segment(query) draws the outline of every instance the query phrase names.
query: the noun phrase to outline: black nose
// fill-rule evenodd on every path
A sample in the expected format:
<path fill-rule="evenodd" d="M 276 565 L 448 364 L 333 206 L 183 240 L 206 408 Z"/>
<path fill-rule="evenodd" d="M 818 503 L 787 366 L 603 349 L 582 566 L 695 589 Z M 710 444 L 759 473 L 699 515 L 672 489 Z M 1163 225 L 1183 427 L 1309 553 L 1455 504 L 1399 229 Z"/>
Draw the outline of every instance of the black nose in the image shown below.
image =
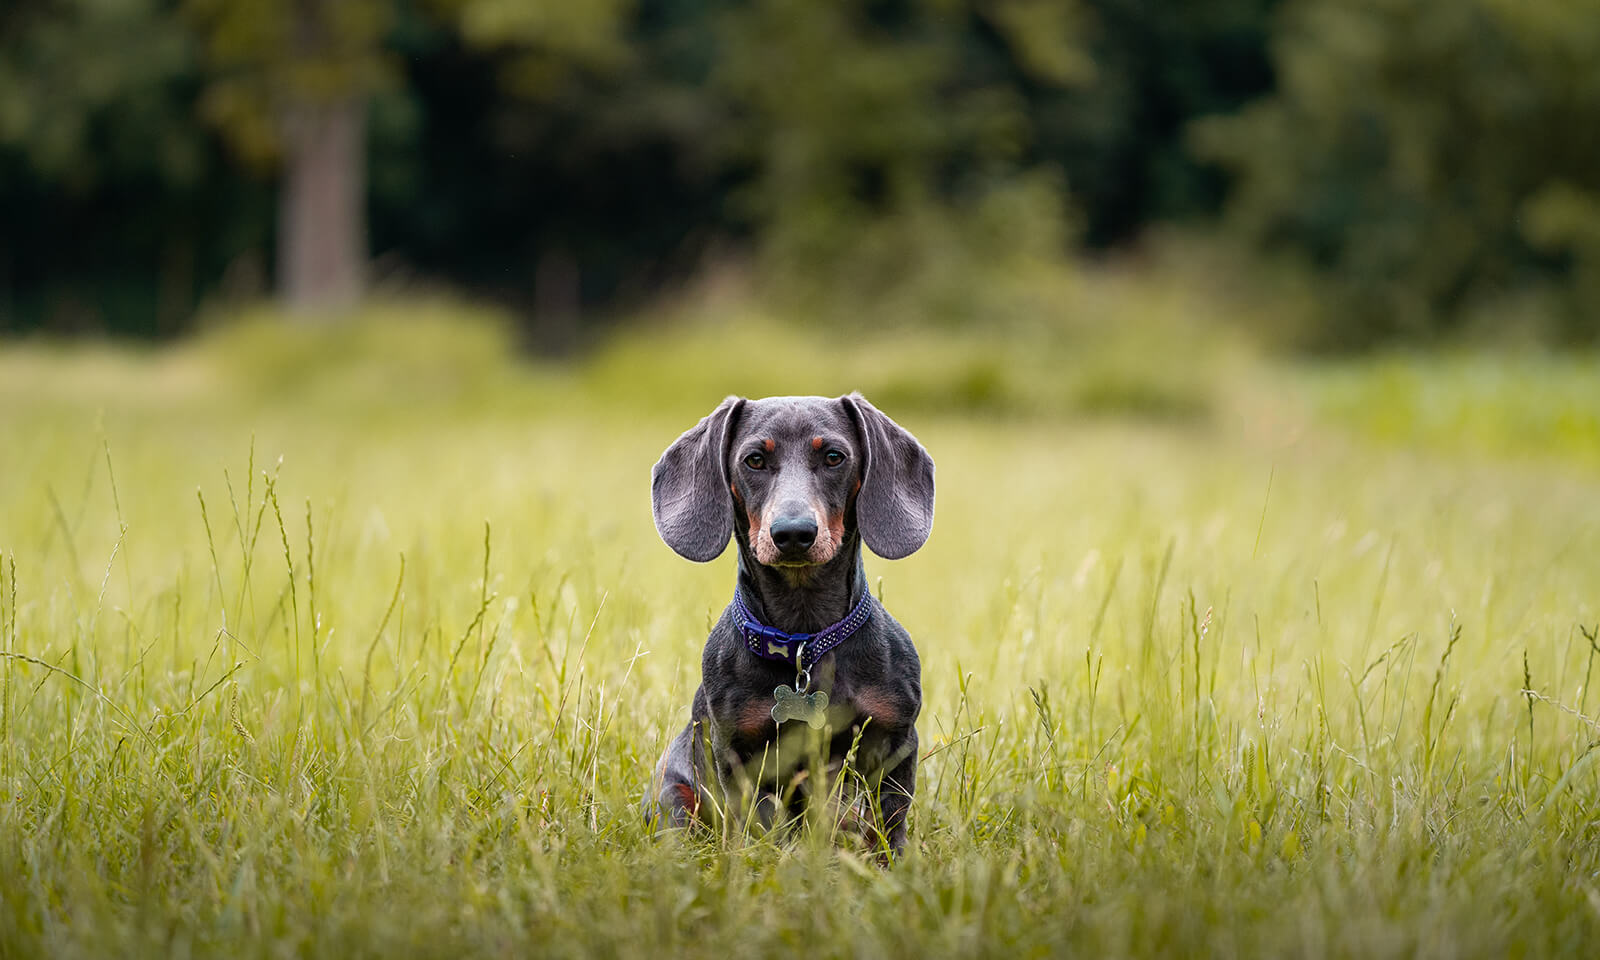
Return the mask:
<path fill-rule="evenodd" d="M 771 523 L 770 534 L 775 545 L 784 553 L 796 553 L 809 550 L 816 538 L 817 526 L 814 519 L 808 516 L 793 516 L 776 519 Z"/>

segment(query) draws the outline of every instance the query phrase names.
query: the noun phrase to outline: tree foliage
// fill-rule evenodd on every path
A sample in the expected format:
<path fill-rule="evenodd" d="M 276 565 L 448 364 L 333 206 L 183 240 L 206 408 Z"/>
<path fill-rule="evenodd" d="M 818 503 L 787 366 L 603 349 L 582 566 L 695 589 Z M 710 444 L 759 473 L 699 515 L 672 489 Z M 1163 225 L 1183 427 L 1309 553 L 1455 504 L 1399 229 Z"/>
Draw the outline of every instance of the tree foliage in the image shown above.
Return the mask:
<path fill-rule="evenodd" d="M 735 196 L 740 210 L 762 228 L 768 262 L 792 291 L 828 289 L 857 304 L 878 294 L 928 292 L 913 308 L 971 321 L 976 310 L 936 281 L 940 275 L 970 286 L 986 263 L 1062 250 L 1064 204 L 1059 179 L 1028 157 L 1034 130 L 1018 78 L 1047 87 L 1084 81 L 1092 70 L 1078 43 L 1074 4 L 1036 0 L 990 0 L 880 4 L 851 0 L 757 0 L 726 19 L 716 83 L 735 119 L 728 145 L 754 172 Z"/>
<path fill-rule="evenodd" d="M 142 174 L 175 186 L 193 182 L 202 164 L 200 145 L 186 119 L 182 85 L 194 70 L 193 40 L 173 12 L 157 0 L 124 0 L 115 4 L 92 0 L 60 0 L 50 3 L 24 3 L 0 14 L 0 143 L 41 177 L 72 191 L 86 191 L 120 174 Z"/>
<path fill-rule="evenodd" d="M 1228 212 L 1234 227 L 1264 247 L 1294 250 L 1327 277 L 1333 294 L 1317 342 L 1345 346 L 1436 334 L 1486 316 L 1490 324 L 1506 315 L 1512 299 L 1538 292 L 1560 334 L 1589 337 L 1600 331 L 1595 294 L 1600 258 L 1600 165 L 1595 162 L 1600 142 L 1600 7 L 1586 0 L 1299 0 L 1285 9 L 1276 47 L 1277 93 L 1232 117 L 1199 123 L 1194 138 L 1199 152 L 1226 165 L 1238 179 Z"/>
<path fill-rule="evenodd" d="M 1600 311 L 1600 70 L 1600 8 L 1585 0 L 1126 0 L 405 0 L 17 0 L 0 14 L 0 328 L 107 329 L 144 334 L 181 331 L 206 297 L 262 294 L 321 228 L 286 229 L 295 107 L 326 105 L 355 144 L 354 205 L 377 275 L 429 276 L 537 312 L 539 303 L 622 304 L 687 275 L 728 249 L 747 250 L 783 294 L 891 306 L 948 323 L 994 322 L 1030 307 L 996 296 L 1017 262 L 1045 264 L 1066 252 L 1134 244 L 1151 223 L 1214 218 L 1273 257 L 1288 254 L 1312 271 L 1327 308 L 1311 342 L 1348 347 L 1543 316 L 1543 333 L 1592 338 Z M 552 300 L 538 278 L 556 278 L 565 292 Z"/>
<path fill-rule="evenodd" d="M 283 149 L 283 117 L 292 105 L 364 98 L 394 82 L 394 66 L 383 42 L 394 13 L 386 0 L 185 0 L 184 10 L 207 54 L 206 87 L 199 104 L 203 116 L 223 131 L 247 163 L 268 170 L 278 162 Z"/>

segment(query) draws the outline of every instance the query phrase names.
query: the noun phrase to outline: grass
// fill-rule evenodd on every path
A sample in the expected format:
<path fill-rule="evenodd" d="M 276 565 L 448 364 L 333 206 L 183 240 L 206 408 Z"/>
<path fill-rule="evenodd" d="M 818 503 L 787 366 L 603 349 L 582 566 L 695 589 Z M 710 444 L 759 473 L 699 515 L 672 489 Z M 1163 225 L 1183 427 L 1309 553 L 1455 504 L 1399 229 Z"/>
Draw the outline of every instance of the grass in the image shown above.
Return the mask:
<path fill-rule="evenodd" d="M 734 956 L 1587 955 L 1600 931 L 1596 660 L 1600 602 L 1600 483 L 1587 456 L 1595 437 L 1495 427 L 1519 445 L 1448 439 L 1472 425 L 1432 421 L 1425 439 L 1371 426 L 1390 405 L 1395 366 L 1206 368 L 1179 383 L 1182 415 L 1144 401 L 1084 402 L 1078 384 L 1129 383 L 1137 367 L 1050 343 L 977 346 L 953 333 L 838 358 L 819 335 L 771 327 L 647 330 L 570 369 L 512 364 L 492 326 L 450 324 L 438 307 L 321 337 L 250 323 L 163 353 L 15 344 L 0 355 L 0 956 Z M 922 438 L 939 462 L 939 515 L 930 545 L 904 562 L 868 561 L 868 575 L 923 652 L 923 754 L 908 854 L 884 871 L 814 835 L 781 845 L 751 837 L 667 841 L 645 831 L 635 805 L 658 752 L 685 718 L 706 626 L 729 597 L 732 557 L 693 566 L 658 543 L 649 519 L 645 477 L 662 447 L 728 392 L 842 391 L 859 385 Z M 1401 378 L 1460 405 L 1547 388 L 1549 370 L 1530 360 L 1482 383 L 1457 364 L 1411 359 Z M 1549 405 L 1487 405 L 1502 417 L 1549 417 Z M 752 365 L 762 347 L 790 362 Z"/>
<path fill-rule="evenodd" d="M 1319 407 L 1330 421 L 1343 423 L 1365 435 L 1387 443 L 1439 451 L 1472 452 L 1496 457 L 1577 462 L 1591 469 L 1600 469 L 1600 364 L 1595 356 L 1560 357 L 1515 354 L 1508 356 L 1450 355 L 1425 359 L 1397 355 L 1353 366 L 1336 366 L 1313 373 Z"/>

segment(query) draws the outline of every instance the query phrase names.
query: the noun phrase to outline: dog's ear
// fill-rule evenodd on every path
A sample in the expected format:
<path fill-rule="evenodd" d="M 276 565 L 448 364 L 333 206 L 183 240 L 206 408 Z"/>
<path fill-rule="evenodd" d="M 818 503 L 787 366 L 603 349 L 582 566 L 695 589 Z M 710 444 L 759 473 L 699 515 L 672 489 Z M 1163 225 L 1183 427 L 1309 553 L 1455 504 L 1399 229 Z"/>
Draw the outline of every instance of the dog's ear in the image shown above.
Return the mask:
<path fill-rule="evenodd" d="M 733 508 L 727 465 L 728 447 L 745 403 L 743 398 L 730 396 L 694 427 L 682 434 L 664 453 L 652 469 L 652 512 L 659 535 L 677 553 L 696 562 L 707 562 L 722 554 L 732 534 Z"/>
<path fill-rule="evenodd" d="M 840 398 L 856 429 L 863 456 L 856 507 L 857 521 L 865 543 L 876 554 L 886 559 L 900 559 L 921 548 L 930 534 L 933 521 L 935 488 L 933 460 L 915 437 L 869 403 L 859 392 Z"/>

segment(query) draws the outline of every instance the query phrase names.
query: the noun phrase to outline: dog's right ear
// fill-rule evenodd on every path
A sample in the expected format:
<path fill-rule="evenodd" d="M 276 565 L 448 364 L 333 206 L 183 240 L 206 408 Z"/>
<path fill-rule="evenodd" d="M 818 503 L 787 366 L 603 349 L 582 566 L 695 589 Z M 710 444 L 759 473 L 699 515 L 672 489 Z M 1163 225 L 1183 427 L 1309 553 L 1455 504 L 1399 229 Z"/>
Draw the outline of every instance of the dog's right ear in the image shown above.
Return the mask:
<path fill-rule="evenodd" d="M 699 562 L 711 561 L 723 552 L 733 532 L 733 504 L 727 465 L 728 449 L 746 400 L 732 395 L 695 426 L 680 436 L 664 453 L 652 470 L 652 512 L 658 533 L 673 550 L 688 559 Z"/>

